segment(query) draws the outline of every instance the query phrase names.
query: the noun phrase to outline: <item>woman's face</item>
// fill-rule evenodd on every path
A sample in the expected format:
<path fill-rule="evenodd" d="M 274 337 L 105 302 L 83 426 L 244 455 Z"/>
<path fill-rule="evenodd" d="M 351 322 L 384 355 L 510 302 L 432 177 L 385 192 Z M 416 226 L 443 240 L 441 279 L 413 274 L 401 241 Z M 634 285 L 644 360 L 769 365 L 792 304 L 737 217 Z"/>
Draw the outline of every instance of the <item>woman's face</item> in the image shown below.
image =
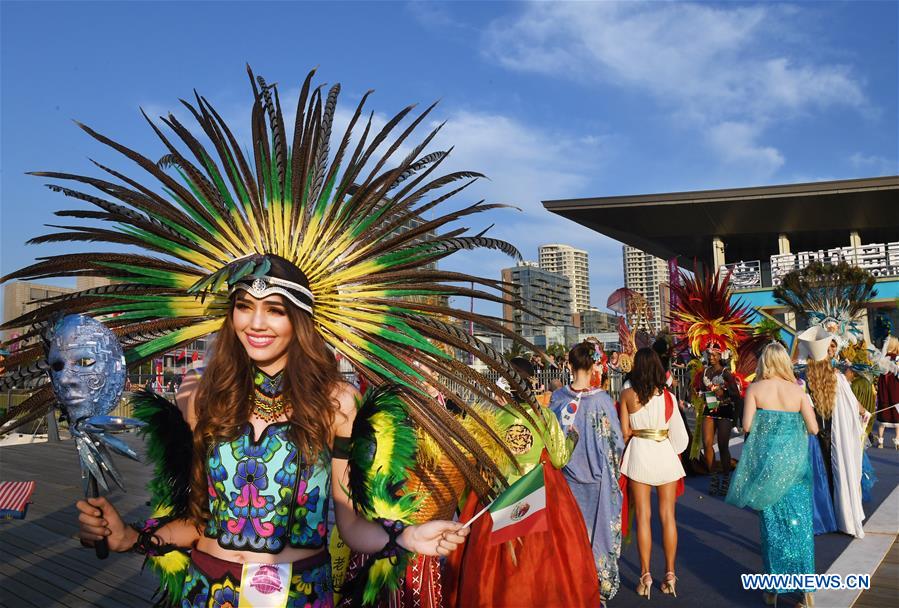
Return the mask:
<path fill-rule="evenodd" d="M 828 349 L 827 355 L 829 359 L 834 359 L 836 356 L 838 347 L 836 341 L 832 340 Z"/>
<path fill-rule="evenodd" d="M 711 366 L 718 366 L 721 361 L 721 353 L 716 351 L 710 351 L 709 356 L 709 362 Z"/>
<path fill-rule="evenodd" d="M 613 351 L 610 356 L 610 363 L 613 364 L 617 364 L 619 359 L 619 354 L 617 351 Z"/>
<path fill-rule="evenodd" d="M 286 310 L 286 305 L 281 295 L 272 295 L 260 300 L 241 290 L 237 295 L 232 314 L 232 321 L 237 336 L 251 358 L 258 367 L 267 373 L 275 373 L 284 367 L 286 360 L 288 347 L 295 334 Z"/>

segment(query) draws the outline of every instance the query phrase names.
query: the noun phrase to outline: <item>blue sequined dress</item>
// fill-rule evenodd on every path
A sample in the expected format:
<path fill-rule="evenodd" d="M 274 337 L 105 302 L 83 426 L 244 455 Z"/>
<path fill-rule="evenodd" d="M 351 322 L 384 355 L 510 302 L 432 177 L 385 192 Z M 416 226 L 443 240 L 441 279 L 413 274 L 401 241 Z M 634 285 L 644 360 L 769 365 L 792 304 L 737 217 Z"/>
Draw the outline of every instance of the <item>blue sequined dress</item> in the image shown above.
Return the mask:
<path fill-rule="evenodd" d="M 812 479 L 806 426 L 800 413 L 758 409 L 726 498 L 727 502 L 739 507 L 747 506 L 759 512 L 761 547 L 765 574 L 811 574 L 815 573 L 812 492 Z M 793 589 L 776 589 L 781 593 Z"/>

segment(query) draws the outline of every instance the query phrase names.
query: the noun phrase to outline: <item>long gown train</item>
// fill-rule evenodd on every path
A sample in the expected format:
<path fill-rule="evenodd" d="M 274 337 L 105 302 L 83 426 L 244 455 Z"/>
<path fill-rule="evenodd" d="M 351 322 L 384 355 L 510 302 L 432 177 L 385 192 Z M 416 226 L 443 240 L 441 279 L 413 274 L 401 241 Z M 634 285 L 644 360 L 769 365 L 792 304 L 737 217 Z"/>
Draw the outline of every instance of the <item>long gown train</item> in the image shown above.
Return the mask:
<path fill-rule="evenodd" d="M 727 502 L 739 507 L 747 506 L 759 512 L 761 547 L 764 569 L 766 574 L 814 574 L 814 549 L 812 487 L 812 473 L 809 456 L 810 452 L 805 424 L 800 413 L 758 409 L 726 498 Z M 777 588 L 778 593 L 792 590 Z"/>

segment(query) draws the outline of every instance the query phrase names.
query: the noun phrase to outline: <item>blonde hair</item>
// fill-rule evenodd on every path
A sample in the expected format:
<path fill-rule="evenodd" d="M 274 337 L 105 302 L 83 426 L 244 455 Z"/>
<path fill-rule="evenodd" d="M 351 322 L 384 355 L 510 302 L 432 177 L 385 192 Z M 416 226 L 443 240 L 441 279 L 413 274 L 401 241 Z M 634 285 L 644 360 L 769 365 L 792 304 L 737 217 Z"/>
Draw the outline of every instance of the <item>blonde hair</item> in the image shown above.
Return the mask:
<path fill-rule="evenodd" d="M 891 335 L 887 340 L 887 346 L 886 353 L 889 355 L 899 355 L 899 338 Z"/>
<path fill-rule="evenodd" d="M 759 357 L 756 374 L 756 381 L 777 378 L 790 382 L 795 383 L 796 379 L 792 369 L 791 360 L 784 347 L 779 342 L 772 342 L 765 347 Z"/>
<path fill-rule="evenodd" d="M 834 408 L 836 398 L 837 378 L 830 361 L 823 360 L 821 361 L 809 361 L 807 365 L 807 382 L 815 408 L 824 419 L 830 419 Z"/>

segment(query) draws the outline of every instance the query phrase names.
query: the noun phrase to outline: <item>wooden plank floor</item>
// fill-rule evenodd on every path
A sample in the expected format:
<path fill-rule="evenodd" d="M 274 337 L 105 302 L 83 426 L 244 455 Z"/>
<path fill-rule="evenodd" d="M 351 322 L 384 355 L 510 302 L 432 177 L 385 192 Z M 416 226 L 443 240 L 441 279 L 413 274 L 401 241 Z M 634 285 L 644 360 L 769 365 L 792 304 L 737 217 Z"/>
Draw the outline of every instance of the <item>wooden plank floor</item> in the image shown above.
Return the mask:
<path fill-rule="evenodd" d="M 853 604 L 853 608 L 882 608 L 890 606 L 899 606 L 899 541 L 896 541 L 871 579 L 870 589 L 862 592 L 857 601 Z"/>
<path fill-rule="evenodd" d="M 149 607 L 156 583 L 151 571 L 141 572 L 143 558 L 134 554 L 114 554 L 105 560 L 97 560 L 92 549 L 83 549 L 77 539 L 77 517 L 74 503 L 81 495 L 81 480 L 74 444 L 70 441 L 0 447 L 0 480 L 37 480 L 36 488 L 25 519 L 0 521 L 0 606 L 15 608 L 71 606 L 97 606 L 105 608 Z M 146 518 L 148 514 L 145 486 L 151 472 L 149 466 L 116 456 L 116 463 L 132 493 L 112 492 L 108 498 L 117 505 L 126 522 Z M 140 452 L 143 444 L 136 436 L 119 435 Z"/>

